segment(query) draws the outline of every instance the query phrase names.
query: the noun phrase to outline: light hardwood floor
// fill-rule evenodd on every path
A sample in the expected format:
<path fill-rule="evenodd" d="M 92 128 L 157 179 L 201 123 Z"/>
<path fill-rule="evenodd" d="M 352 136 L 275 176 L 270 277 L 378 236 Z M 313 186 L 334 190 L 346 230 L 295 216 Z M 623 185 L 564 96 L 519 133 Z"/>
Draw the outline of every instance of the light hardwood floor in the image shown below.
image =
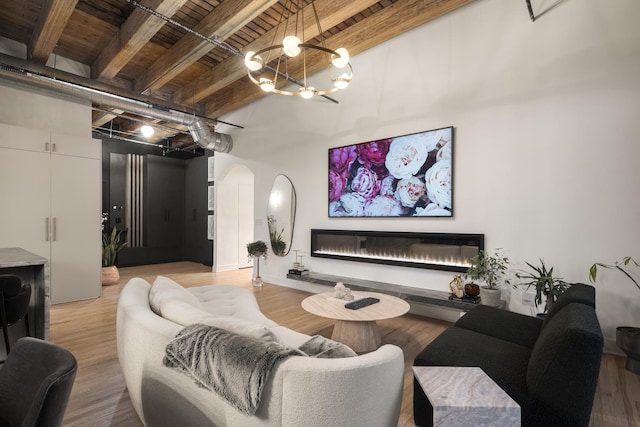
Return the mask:
<path fill-rule="evenodd" d="M 306 313 L 299 304 L 310 293 L 278 286 L 266 284 L 261 288 L 252 288 L 250 281 L 250 269 L 212 274 L 207 266 L 183 262 L 120 269 L 121 276 L 119 284 L 103 288 L 102 297 L 98 299 L 54 305 L 51 310 L 51 340 L 71 351 L 78 358 L 79 367 L 63 426 L 113 426 L 142 427 L 131 405 L 117 358 L 115 328 L 116 305 L 120 290 L 130 277 L 141 277 L 151 282 L 159 275 L 167 275 L 185 286 L 228 283 L 240 285 L 253 291 L 263 312 L 277 323 L 310 335 L 317 334 L 330 337 L 334 322 Z M 603 359 L 590 426 L 640 426 L 640 377 L 624 371 L 624 358 L 606 354 Z M 412 426 L 412 384 L 411 363 L 417 353 L 450 324 L 444 321 L 408 314 L 402 317 L 378 322 L 383 342 L 398 345 L 403 349 L 405 357 L 405 385 L 399 426 L 405 427 Z"/>

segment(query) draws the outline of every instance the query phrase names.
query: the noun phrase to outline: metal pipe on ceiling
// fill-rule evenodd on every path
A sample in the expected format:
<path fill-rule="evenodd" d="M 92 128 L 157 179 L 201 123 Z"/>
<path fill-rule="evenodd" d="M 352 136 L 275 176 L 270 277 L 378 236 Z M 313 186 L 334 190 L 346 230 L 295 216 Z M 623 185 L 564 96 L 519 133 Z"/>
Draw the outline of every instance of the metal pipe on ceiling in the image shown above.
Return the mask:
<path fill-rule="evenodd" d="M 230 152 L 233 146 L 233 142 L 230 135 L 212 132 L 205 118 L 169 108 L 161 109 L 152 104 L 99 90 L 82 85 L 53 78 L 0 62 L 0 80 L 9 81 L 31 89 L 38 89 L 54 95 L 63 95 L 78 99 L 88 100 L 96 104 L 100 104 L 150 118 L 186 126 L 189 130 L 196 144 L 208 150 L 226 153 Z"/>

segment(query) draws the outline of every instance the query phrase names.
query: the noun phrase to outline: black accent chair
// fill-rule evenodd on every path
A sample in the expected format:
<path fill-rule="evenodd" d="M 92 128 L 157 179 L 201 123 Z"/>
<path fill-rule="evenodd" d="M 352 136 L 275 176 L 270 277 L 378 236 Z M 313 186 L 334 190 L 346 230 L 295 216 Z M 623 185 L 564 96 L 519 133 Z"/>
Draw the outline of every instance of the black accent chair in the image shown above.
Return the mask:
<path fill-rule="evenodd" d="M 471 310 L 429 344 L 414 360 L 414 366 L 446 366 L 479 367 L 515 401 L 520 405 L 522 426 L 588 426 L 598 378 L 604 342 L 595 310 L 595 289 L 591 286 L 575 283 L 553 304 L 544 320 L 483 305 Z M 419 426 L 431 426 L 433 409 L 418 382 L 414 378 L 414 421 Z"/>
<path fill-rule="evenodd" d="M 23 284 L 18 276 L 7 274 L 0 276 L 0 325 L 3 331 L 6 355 L 10 353 L 10 342 L 8 332 L 8 327 L 14 325 L 24 318 L 26 336 L 29 336 L 28 311 L 31 294 L 31 286 L 27 284 Z"/>
<path fill-rule="evenodd" d="M 0 427 L 10 426 L 31 427 L 52 427 L 61 426 L 64 415 L 77 370 L 77 362 L 73 355 L 65 349 L 52 343 L 31 337 L 26 337 L 18 340 L 13 350 L 0 370 Z"/>

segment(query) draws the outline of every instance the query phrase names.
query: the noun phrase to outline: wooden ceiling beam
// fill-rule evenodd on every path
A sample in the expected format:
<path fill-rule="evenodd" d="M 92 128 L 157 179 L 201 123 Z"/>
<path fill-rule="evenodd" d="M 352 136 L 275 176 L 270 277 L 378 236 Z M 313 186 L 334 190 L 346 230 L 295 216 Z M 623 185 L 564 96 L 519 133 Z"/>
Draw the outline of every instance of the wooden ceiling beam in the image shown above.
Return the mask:
<path fill-rule="evenodd" d="M 140 9 L 136 8 L 96 59 L 91 67 L 92 77 L 96 79 L 113 79 L 119 72 L 146 44 L 165 24 L 165 21 Z M 154 0 L 145 2 L 146 6 L 166 16 L 171 17 L 185 4 L 187 0 Z"/>
<path fill-rule="evenodd" d="M 29 59 L 41 65 L 45 64 L 53 51 L 65 28 L 79 0 L 44 0 L 42 8 L 39 17 L 31 36 L 29 42 L 27 55 Z"/>
<path fill-rule="evenodd" d="M 400 0 L 395 3 L 364 20 L 327 39 L 327 44 L 347 47 L 352 55 L 362 52 L 394 37 L 470 3 L 475 0 L 452 0 L 444 2 L 440 0 Z M 220 96 L 207 104 L 207 117 L 219 117 L 224 114 L 267 95 L 252 83 L 243 83 L 245 84 L 232 86 L 225 96 Z M 325 68 L 326 63 L 308 57 L 307 66 L 307 74 L 312 74 Z M 310 56 L 317 56 L 313 52 Z M 354 78 L 358 78 L 356 73 Z"/>
<path fill-rule="evenodd" d="M 136 80 L 135 85 L 136 90 L 142 93 L 151 93 L 160 88 L 215 47 L 210 43 L 192 34 L 186 34 Z M 236 0 L 223 2 L 193 29 L 198 33 L 213 38 L 226 39 L 246 25 L 257 16 L 277 2 L 277 0 Z"/>
<path fill-rule="evenodd" d="M 102 111 L 92 111 L 92 127 L 95 128 L 99 127 L 118 117 L 119 115 L 124 113 L 124 110 L 114 109 L 109 110 L 113 112 L 109 113 Z"/>
<path fill-rule="evenodd" d="M 191 104 L 197 102 L 209 96 L 233 82 L 247 75 L 247 71 L 242 58 L 234 56 L 227 59 L 174 93 L 174 102 Z M 316 7 L 320 20 L 321 27 L 328 29 L 333 27 L 365 9 L 377 3 L 377 0 L 363 0 L 343 3 L 332 0 L 316 0 Z M 279 28 L 275 27 L 245 47 L 244 52 L 255 51 L 268 47 L 273 41 L 274 35 Z M 304 33 L 307 41 L 319 35 L 311 6 L 307 6 L 304 10 L 305 21 L 304 26 Z"/>

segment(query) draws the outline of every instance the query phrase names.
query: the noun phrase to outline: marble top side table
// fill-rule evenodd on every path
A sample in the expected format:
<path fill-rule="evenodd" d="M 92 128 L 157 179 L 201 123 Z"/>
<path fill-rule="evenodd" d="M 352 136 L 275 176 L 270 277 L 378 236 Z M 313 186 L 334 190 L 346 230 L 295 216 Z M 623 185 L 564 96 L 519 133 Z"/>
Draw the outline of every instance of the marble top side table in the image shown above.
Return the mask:
<path fill-rule="evenodd" d="M 483 426 L 508 427 L 521 425 L 521 411 L 519 405 L 488 376 L 478 367 L 469 367 L 413 366 L 415 376 L 433 407 L 433 425 L 442 427 Z"/>

